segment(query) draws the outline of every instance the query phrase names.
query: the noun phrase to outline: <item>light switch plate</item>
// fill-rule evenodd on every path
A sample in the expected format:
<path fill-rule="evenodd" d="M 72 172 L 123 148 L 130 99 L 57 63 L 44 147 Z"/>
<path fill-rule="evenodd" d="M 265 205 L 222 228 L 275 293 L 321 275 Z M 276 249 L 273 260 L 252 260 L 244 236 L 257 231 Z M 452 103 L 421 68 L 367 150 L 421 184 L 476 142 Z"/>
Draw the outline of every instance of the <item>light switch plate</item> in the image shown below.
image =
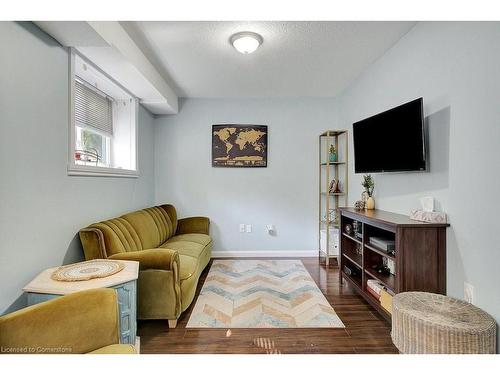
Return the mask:
<path fill-rule="evenodd" d="M 239 231 L 240 233 L 244 233 L 245 231 L 245 224 L 239 224 Z"/>
<path fill-rule="evenodd" d="M 246 227 L 246 232 L 248 233 L 252 232 L 252 228 L 251 224 L 247 224 Z"/>

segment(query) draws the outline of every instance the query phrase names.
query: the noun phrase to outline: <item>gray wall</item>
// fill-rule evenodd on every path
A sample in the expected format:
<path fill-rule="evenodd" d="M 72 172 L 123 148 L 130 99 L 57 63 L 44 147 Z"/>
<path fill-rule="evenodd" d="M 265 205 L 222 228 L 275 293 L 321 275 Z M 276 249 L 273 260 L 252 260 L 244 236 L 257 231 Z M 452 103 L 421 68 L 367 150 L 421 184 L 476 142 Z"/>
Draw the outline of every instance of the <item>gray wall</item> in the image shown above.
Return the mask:
<path fill-rule="evenodd" d="M 153 117 L 141 107 L 139 116 L 139 148 L 140 178 L 69 177 L 66 172 L 68 156 L 68 58 L 66 50 L 60 47 L 56 42 L 30 23 L 0 22 L 0 156 L 0 313 L 22 307 L 26 301 L 20 289 L 43 269 L 80 260 L 83 256 L 77 233 L 80 228 L 93 222 L 152 204 L 154 195 Z"/>
<path fill-rule="evenodd" d="M 467 281 L 473 285 L 475 304 L 483 308 L 500 321 L 500 293 L 497 288 L 500 283 L 499 261 L 500 245 L 496 235 L 500 221 L 498 215 L 500 204 L 497 198 L 500 191 L 500 49 L 498 43 L 500 39 L 500 23 L 419 23 L 396 45 L 366 71 L 339 99 L 343 127 L 349 127 L 353 122 L 420 96 L 424 97 L 424 109 L 429 130 L 430 152 L 430 173 L 376 174 L 375 200 L 378 208 L 406 214 L 413 208 L 419 208 L 418 198 L 427 195 L 436 197 L 442 210 L 448 213 L 451 225 L 447 237 L 447 274 L 448 294 L 463 299 L 463 282 Z M 350 177 L 351 199 L 361 195 L 360 176 L 352 172 Z"/>
<path fill-rule="evenodd" d="M 215 251 L 276 251 L 280 254 L 295 251 L 310 252 L 317 249 L 318 201 L 318 135 L 326 129 L 337 127 L 338 121 L 335 100 L 331 99 L 211 99 L 187 99 L 182 101 L 179 115 L 156 118 L 156 203 L 170 202 L 176 205 L 180 216 L 207 215 L 212 219 L 212 230 Z M 219 123 L 256 124 L 268 125 L 268 168 L 211 168 L 211 125 Z M 239 233 L 238 228 L 239 223 L 253 224 L 253 233 Z M 265 232 L 266 224 L 276 224 L 277 236 L 271 236 Z"/>

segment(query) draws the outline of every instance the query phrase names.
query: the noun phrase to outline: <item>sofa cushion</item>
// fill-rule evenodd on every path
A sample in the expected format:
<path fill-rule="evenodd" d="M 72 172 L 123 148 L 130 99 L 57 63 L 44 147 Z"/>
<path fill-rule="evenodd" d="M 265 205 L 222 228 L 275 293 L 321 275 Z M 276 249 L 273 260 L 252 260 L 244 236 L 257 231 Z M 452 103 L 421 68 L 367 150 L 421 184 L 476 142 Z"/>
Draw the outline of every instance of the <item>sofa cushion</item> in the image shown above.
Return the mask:
<path fill-rule="evenodd" d="M 182 311 L 185 311 L 190 305 L 194 298 L 198 282 L 200 275 L 209 262 L 211 254 L 211 243 L 204 248 L 204 250 L 197 259 L 198 264 L 196 272 L 190 277 L 181 281 L 181 290 L 182 298 L 181 305 Z"/>
<path fill-rule="evenodd" d="M 197 273 L 198 263 L 198 258 L 193 257 L 188 255 L 181 255 L 180 253 L 179 257 L 180 261 L 179 262 L 179 275 L 181 282 L 189 278 Z"/>
<path fill-rule="evenodd" d="M 167 243 L 175 242 L 180 241 L 185 241 L 194 242 L 202 245 L 205 246 L 212 242 L 212 240 L 210 236 L 205 234 L 196 233 L 192 233 L 190 234 L 183 234 L 174 236 L 169 239 L 168 239 Z"/>
<path fill-rule="evenodd" d="M 194 242 L 186 241 L 176 241 L 172 242 L 167 242 L 160 247 L 162 248 L 176 250 L 179 254 L 184 255 L 188 255 L 195 258 L 199 257 L 204 250 L 205 246 Z"/>

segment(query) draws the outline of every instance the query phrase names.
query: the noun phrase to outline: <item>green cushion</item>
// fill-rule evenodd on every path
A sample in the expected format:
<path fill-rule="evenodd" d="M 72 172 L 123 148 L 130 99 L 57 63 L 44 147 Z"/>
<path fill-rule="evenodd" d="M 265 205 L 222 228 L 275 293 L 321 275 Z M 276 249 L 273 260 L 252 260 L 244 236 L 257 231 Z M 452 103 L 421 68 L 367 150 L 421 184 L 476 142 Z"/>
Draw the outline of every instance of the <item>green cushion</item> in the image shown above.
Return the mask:
<path fill-rule="evenodd" d="M 181 255 L 186 255 L 194 257 L 199 257 L 204 250 L 206 246 L 194 242 L 184 241 L 176 241 L 174 242 L 168 242 L 162 245 L 161 244 L 161 248 L 175 250 Z"/>
<path fill-rule="evenodd" d="M 210 236 L 205 234 L 195 233 L 192 233 L 188 234 L 183 234 L 174 236 L 167 241 L 167 243 L 170 243 L 180 241 L 187 241 L 196 243 L 200 244 L 204 246 L 208 245 L 212 240 Z"/>
<path fill-rule="evenodd" d="M 179 254 L 180 261 L 179 268 L 179 274 L 181 282 L 191 277 L 197 273 L 198 263 L 198 258 L 192 257 L 187 255 L 183 255 Z"/>

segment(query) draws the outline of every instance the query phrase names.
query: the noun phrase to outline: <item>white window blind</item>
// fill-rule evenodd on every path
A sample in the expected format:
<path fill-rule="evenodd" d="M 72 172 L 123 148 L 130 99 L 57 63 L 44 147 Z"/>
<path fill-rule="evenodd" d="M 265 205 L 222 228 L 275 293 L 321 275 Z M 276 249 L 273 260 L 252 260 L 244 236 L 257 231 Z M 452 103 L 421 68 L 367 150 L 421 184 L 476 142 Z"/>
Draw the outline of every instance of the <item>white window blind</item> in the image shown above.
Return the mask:
<path fill-rule="evenodd" d="M 78 125 L 95 129 L 111 136 L 113 134 L 112 103 L 110 99 L 102 95 L 91 89 L 82 83 L 76 80 L 75 83 L 75 120 Z"/>

